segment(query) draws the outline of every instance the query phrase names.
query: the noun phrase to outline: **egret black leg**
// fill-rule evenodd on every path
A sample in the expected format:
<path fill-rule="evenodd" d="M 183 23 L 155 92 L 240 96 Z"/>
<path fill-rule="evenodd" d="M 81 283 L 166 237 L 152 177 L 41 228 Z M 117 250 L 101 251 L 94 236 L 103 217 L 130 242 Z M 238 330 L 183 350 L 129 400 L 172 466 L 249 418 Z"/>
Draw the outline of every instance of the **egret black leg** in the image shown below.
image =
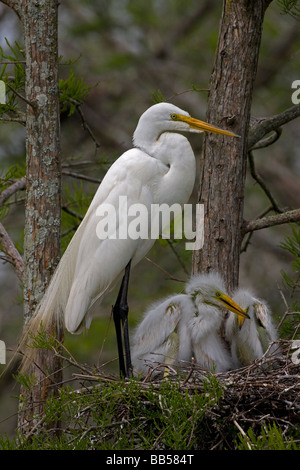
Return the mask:
<path fill-rule="evenodd" d="M 125 269 L 125 273 L 123 277 L 121 285 L 115 305 L 113 307 L 113 317 L 115 325 L 118 349 L 120 373 L 121 377 L 128 377 L 131 375 L 132 369 L 130 349 L 129 339 L 128 320 L 128 306 L 127 299 L 129 280 L 131 262 L 129 262 Z M 126 367 L 124 360 L 124 351 L 125 351 Z M 124 339 L 124 350 L 123 352 L 123 341 Z"/>

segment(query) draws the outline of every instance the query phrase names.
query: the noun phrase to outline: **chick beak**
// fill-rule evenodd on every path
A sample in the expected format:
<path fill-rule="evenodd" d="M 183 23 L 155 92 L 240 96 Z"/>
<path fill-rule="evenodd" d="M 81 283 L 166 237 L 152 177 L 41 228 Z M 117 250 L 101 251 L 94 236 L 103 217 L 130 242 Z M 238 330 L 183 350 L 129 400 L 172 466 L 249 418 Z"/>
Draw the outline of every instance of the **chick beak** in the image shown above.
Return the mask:
<path fill-rule="evenodd" d="M 240 328 L 243 324 L 246 318 L 250 319 L 250 318 L 246 311 L 243 309 L 235 302 L 228 296 L 224 294 L 220 294 L 220 296 L 214 298 L 216 299 L 227 309 L 238 315 L 238 320 Z"/>

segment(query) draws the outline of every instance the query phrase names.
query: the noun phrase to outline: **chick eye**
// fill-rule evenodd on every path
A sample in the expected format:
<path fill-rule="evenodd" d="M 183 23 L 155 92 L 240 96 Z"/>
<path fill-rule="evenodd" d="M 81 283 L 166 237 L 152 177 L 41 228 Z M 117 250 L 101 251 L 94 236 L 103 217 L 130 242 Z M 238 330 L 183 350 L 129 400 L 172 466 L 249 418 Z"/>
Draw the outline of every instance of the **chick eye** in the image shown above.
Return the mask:
<path fill-rule="evenodd" d="M 220 297 L 221 296 L 220 292 L 216 292 L 215 295 L 216 297 Z"/>
<path fill-rule="evenodd" d="M 171 114 L 170 116 L 172 120 L 177 120 L 177 115 L 175 114 Z"/>

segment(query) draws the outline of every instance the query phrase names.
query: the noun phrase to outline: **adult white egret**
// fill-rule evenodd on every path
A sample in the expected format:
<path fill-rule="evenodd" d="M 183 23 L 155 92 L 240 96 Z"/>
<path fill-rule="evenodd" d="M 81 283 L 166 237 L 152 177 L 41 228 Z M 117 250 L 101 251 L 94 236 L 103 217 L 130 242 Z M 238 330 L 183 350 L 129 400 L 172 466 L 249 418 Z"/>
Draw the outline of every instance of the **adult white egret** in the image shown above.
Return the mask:
<path fill-rule="evenodd" d="M 133 368 L 138 373 L 145 372 L 150 365 L 154 366 L 158 363 L 175 364 L 184 361 L 191 361 L 193 356 L 196 362 L 204 369 L 219 372 L 229 370 L 232 366 L 231 356 L 219 333 L 223 316 L 221 308 L 226 308 L 242 319 L 248 318 L 246 312 L 226 294 L 222 278 L 216 273 L 194 275 L 187 284 L 185 289 L 186 294 L 175 295 L 155 304 L 146 312 L 133 337 Z"/>
<path fill-rule="evenodd" d="M 271 313 L 267 304 L 263 301 L 256 298 L 250 291 L 243 289 L 239 289 L 234 295 L 234 300 L 245 309 L 249 316 L 251 321 L 244 322 L 243 318 L 237 318 L 231 313 L 226 320 L 225 327 L 225 338 L 229 343 L 231 348 L 231 352 L 235 368 L 249 365 L 256 360 L 261 358 L 267 350 L 272 342 L 277 339 L 277 334 L 272 321 Z M 270 353 L 272 348 L 270 348 Z"/>
<path fill-rule="evenodd" d="M 104 204 L 111 204 L 116 210 L 116 230 L 120 228 L 122 212 L 120 205 L 120 196 L 126 196 L 128 208 L 137 203 L 145 205 L 150 215 L 151 204 L 183 204 L 187 202 L 193 189 L 195 178 L 195 159 L 191 146 L 182 133 L 207 131 L 230 136 L 237 136 L 233 133 L 216 127 L 193 118 L 186 112 L 171 104 L 159 103 L 149 108 L 140 118 L 133 137 L 134 148 L 126 152 L 115 161 L 108 171 L 98 189 L 84 218 L 62 258 L 34 317 L 26 327 L 25 338 L 29 331 L 35 336 L 42 322 L 44 329 L 48 329 L 55 318 L 56 324 L 64 324 L 67 330 L 73 334 L 78 333 L 90 325 L 93 313 L 103 298 L 113 287 L 120 278 L 124 276 L 118 298 L 113 310 L 117 336 L 121 374 L 125 376 L 129 374 L 131 367 L 127 320 L 128 316 L 127 293 L 130 269 L 142 259 L 156 241 L 150 238 L 112 237 L 100 240 L 97 234 L 97 225 L 100 221 L 96 211 Z M 25 367 L 33 358 L 36 349 L 26 350 Z M 125 367 L 122 340 L 124 334 L 126 361 Z"/>

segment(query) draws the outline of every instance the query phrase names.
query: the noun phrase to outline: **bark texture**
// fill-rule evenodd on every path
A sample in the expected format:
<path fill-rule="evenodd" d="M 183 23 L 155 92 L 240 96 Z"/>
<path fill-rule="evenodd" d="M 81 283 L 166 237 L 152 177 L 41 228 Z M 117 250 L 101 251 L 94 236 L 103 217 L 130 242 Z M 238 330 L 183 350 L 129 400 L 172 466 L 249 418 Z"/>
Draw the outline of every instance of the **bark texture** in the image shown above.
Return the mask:
<path fill-rule="evenodd" d="M 200 175 L 199 202 L 205 206 L 205 229 L 203 249 L 193 253 L 193 273 L 217 270 L 223 274 L 229 290 L 236 287 L 238 283 L 240 250 L 242 235 L 244 196 L 244 187 L 247 157 L 247 144 L 253 85 L 255 79 L 262 32 L 262 26 L 265 10 L 270 1 L 234 0 L 224 2 L 217 49 L 211 77 L 208 104 L 207 121 L 233 131 L 242 137 L 233 138 L 209 134 L 205 135 L 203 154 L 203 162 Z"/>
<path fill-rule="evenodd" d="M 26 203 L 24 245 L 24 314 L 26 323 L 33 314 L 38 303 L 42 297 L 59 260 L 60 254 L 60 210 L 61 204 L 60 197 L 61 191 L 60 170 L 60 127 L 58 77 L 58 48 L 57 25 L 58 2 L 54 0 L 44 0 L 40 1 L 22 0 L 19 15 L 23 24 L 26 55 L 26 99 L 31 103 L 27 105 L 26 124 L 27 135 L 26 140 Z M 52 386 L 61 380 L 60 371 L 61 364 L 50 350 L 40 350 L 37 368 L 33 364 L 32 369 L 35 375 L 37 384 L 29 391 L 23 391 L 26 403 L 20 414 L 19 424 L 21 432 L 29 432 L 43 414 L 45 400 L 56 388 Z M 53 325 L 52 332 L 56 331 L 56 325 Z"/>

